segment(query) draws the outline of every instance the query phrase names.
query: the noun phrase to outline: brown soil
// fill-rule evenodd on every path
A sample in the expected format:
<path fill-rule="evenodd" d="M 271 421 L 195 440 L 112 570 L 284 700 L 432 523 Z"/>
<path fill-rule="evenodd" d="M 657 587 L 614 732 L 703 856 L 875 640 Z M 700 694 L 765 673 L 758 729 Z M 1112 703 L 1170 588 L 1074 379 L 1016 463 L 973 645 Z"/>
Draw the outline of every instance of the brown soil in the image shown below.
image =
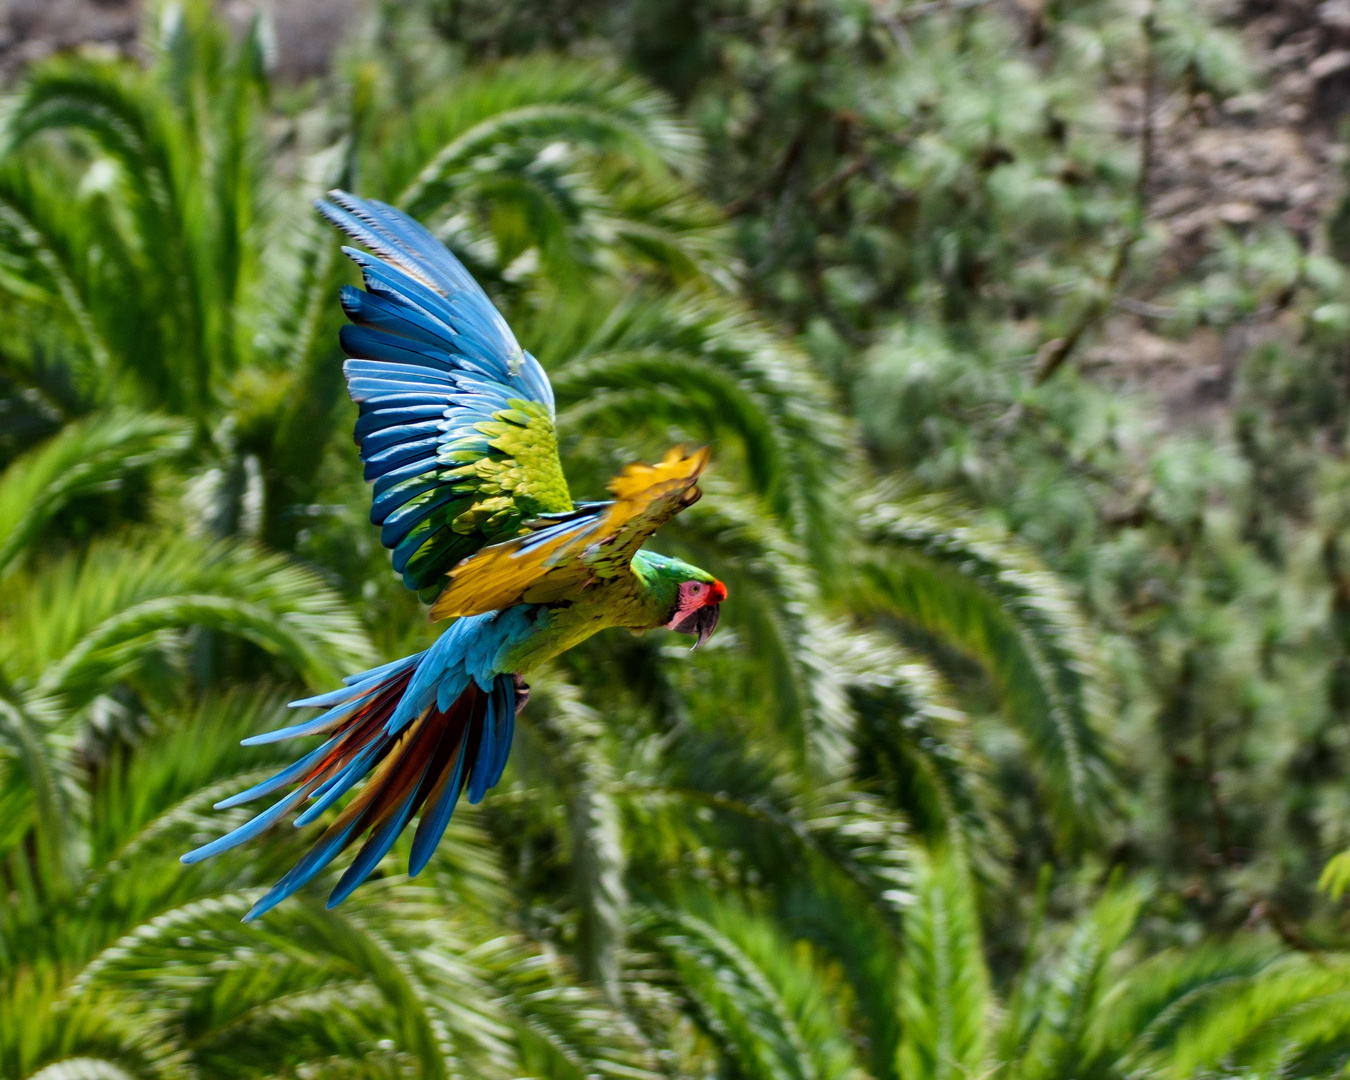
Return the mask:
<path fill-rule="evenodd" d="M 1173 424 L 1207 423 L 1225 414 L 1236 368 L 1244 354 L 1258 341 L 1296 333 L 1295 323 L 1277 304 L 1222 335 L 1205 330 L 1178 341 L 1165 337 L 1168 310 L 1149 302 L 1212 251 L 1224 229 L 1244 233 L 1277 224 L 1290 229 L 1307 251 L 1324 247 L 1322 224 L 1344 192 L 1344 166 L 1350 154 L 1339 135 L 1350 109 L 1350 0 L 1250 0 L 1229 5 L 1226 22 L 1241 31 L 1257 73 L 1258 88 L 1217 105 L 1202 94 L 1198 100 L 1176 98 L 1159 104 L 1155 112 L 1156 152 L 1148 189 L 1151 224 L 1164 227 L 1168 239 L 1158 262 L 1139 274 L 1150 292 L 1128 295 L 1083 361 L 1092 369 L 1159 398 Z M 1139 94 L 1122 99 L 1122 116 L 1138 124 Z"/>
<path fill-rule="evenodd" d="M 79 47 L 106 50 L 111 53 L 134 53 L 142 21 L 142 0 L 0 0 L 0 79 L 10 80 L 24 65 L 58 51 Z M 219 6 L 231 22 L 243 26 L 260 7 L 269 9 L 276 35 L 278 75 L 285 80 L 298 80 L 322 73 L 343 37 L 359 22 L 363 0 L 276 0 L 268 4 L 258 0 L 225 0 Z"/>

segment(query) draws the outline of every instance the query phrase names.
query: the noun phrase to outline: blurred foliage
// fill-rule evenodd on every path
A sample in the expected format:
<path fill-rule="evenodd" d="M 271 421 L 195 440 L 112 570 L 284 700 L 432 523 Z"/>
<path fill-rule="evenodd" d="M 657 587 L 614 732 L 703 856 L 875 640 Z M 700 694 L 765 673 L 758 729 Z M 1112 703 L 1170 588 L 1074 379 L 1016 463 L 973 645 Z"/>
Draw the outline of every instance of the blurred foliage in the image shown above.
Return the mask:
<path fill-rule="evenodd" d="M 266 21 L 231 33 L 202 3 L 151 5 L 141 62 L 66 55 L 30 67 L 0 110 L 0 987 L 0 1075 L 26 1080 L 222 1077 L 724 1077 L 790 1080 L 1341 1075 L 1350 1061 L 1348 856 L 1350 659 L 1349 275 L 1343 206 L 1328 221 L 1329 256 L 1276 229 L 1229 233 L 1185 273 L 1166 275 L 1149 203 L 1156 104 L 1221 99 L 1254 83 L 1241 43 L 1198 3 L 788 0 L 428 0 L 378 4 L 325 81 L 275 86 Z M 410 882 L 397 848 L 373 882 L 332 913 L 309 890 L 247 927 L 238 918 L 305 844 L 287 830 L 193 868 L 176 857 L 237 820 L 210 805 L 276 766 L 275 750 L 238 747 L 300 690 L 422 646 L 433 634 L 373 539 L 340 373 L 338 288 L 351 273 L 307 204 L 334 184 L 394 202 L 426 222 L 468 265 L 554 379 L 567 475 L 585 498 L 621 465 L 686 440 L 717 445 L 706 497 L 659 538 L 728 582 L 723 631 L 694 657 L 663 635 L 600 634 L 538 676 L 502 787 L 457 819 L 427 873 Z M 1161 335 L 1225 334 L 1239 356 L 1227 413 L 1181 424 L 1088 360 L 1107 318 L 1132 303 Z"/>

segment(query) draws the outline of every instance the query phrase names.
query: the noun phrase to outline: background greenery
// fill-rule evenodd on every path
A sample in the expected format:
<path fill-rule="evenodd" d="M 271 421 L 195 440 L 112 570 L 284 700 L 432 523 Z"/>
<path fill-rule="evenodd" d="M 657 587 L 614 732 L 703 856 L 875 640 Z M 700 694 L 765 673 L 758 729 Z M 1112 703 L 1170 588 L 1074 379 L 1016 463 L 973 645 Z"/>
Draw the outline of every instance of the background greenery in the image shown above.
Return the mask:
<path fill-rule="evenodd" d="M 874 5 L 846 0 L 428 1 L 378 6 L 324 80 L 274 85 L 266 21 L 232 33 L 203 3 L 152 8 L 139 61 L 70 54 L 30 66 L 4 104 L 0 136 L 0 1075 L 17 1080 L 424 1077 L 798 1080 L 1345 1075 L 1350 1059 L 1350 857 L 1332 858 L 1350 843 L 1350 463 L 1350 272 L 1337 258 L 1345 211 L 1320 238 L 1235 228 L 1190 265 L 1169 268 L 1149 203 L 1158 109 L 1206 109 L 1257 84 L 1240 40 L 1186 0 Z M 687 440 L 716 446 L 706 498 L 659 538 L 729 583 L 724 629 L 697 655 L 669 635 L 600 634 L 537 678 L 503 785 L 479 808 L 463 807 L 428 872 L 411 882 L 397 848 L 375 880 L 333 913 L 322 910 L 323 882 L 247 927 L 238 918 L 306 844 L 290 829 L 193 868 L 176 857 L 239 819 L 209 807 L 283 759 L 238 739 L 278 724 L 285 700 L 434 637 L 370 529 L 340 373 L 336 288 L 352 274 L 308 202 L 334 184 L 393 202 L 430 224 L 470 267 L 553 377 L 573 492 L 593 498 L 617 467 Z M 1110 313 L 1130 301 L 1179 341 L 1279 314 L 1282 334 L 1253 337 L 1238 359 L 1233 409 L 1208 426 L 1164 424 L 1156 399 L 1104 378 L 1084 359 Z"/>

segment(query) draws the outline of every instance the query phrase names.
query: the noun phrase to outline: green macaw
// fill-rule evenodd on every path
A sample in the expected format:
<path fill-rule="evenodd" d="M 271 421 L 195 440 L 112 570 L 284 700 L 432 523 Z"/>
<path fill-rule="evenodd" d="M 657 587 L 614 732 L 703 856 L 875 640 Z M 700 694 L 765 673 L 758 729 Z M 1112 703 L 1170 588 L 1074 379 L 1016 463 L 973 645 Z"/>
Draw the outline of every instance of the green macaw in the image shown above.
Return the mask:
<path fill-rule="evenodd" d="M 312 823 L 362 779 L 366 781 L 304 856 L 245 916 L 252 920 L 298 890 L 363 833 L 369 837 L 330 894 L 329 907 L 341 902 L 370 874 L 414 815 L 419 814 L 408 871 L 419 874 L 437 846 L 463 789 L 474 804 L 499 780 L 509 754 L 516 716 L 529 695 L 523 675 L 603 628 L 667 628 L 705 640 L 715 631 L 726 588 L 706 571 L 641 548 L 661 524 L 700 498 L 696 483 L 709 453 L 672 450 L 659 465 L 630 465 L 609 484 L 612 501 L 573 504 L 558 456 L 553 392 L 542 366 L 519 346 L 502 316 L 458 260 L 421 225 L 389 206 L 335 191 L 317 205 L 324 217 L 374 254 L 343 248 L 362 269 L 366 290 L 344 287 L 341 302 L 351 322 L 341 333 L 348 390 L 361 409 L 354 434 L 374 493 L 371 517 L 407 586 L 432 603 L 431 619 L 456 619 L 428 650 L 347 678 L 342 689 L 290 703 L 325 710 L 316 718 L 246 740 L 249 745 L 314 734 L 326 736 L 321 745 L 269 779 L 216 805 L 225 809 L 292 787 L 290 793 L 237 829 L 183 856 L 183 862 L 197 862 L 253 838 L 307 799 L 296 825 Z"/>

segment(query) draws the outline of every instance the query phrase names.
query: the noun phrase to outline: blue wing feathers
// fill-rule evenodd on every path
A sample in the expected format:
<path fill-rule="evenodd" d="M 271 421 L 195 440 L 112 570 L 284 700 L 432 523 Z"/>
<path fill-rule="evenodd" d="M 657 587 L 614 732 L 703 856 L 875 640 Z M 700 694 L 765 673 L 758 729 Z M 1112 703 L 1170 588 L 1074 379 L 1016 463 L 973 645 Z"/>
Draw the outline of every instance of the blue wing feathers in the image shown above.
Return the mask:
<path fill-rule="evenodd" d="M 466 303 L 462 296 L 444 296 L 433 291 L 413 278 L 388 264 L 350 248 L 342 250 L 361 267 L 365 285 L 371 294 L 392 304 L 405 307 L 421 318 L 432 319 L 442 324 L 454 337 L 453 351 L 477 360 L 492 369 L 500 376 L 508 375 L 512 362 L 518 363 L 522 352 L 507 328 L 503 336 L 494 332 L 477 312 L 475 303 Z M 488 300 L 474 285 L 482 302 L 495 313 Z"/>
<path fill-rule="evenodd" d="M 376 482 L 371 520 L 380 525 L 403 504 L 448 481 L 447 466 L 475 461 L 493 452 L 478 426 L 522 399 L 541 403 L 552 413 L 555 395 L 541 366 L 519 346 L 502 316 L 463 266 L 429 231 L 390 206 L 334 191 L 317 208 L 332 223 L 370 251 L 343 249 L 361 269 L 366 290 L 344 287 L 341 302 L 352 323 L 341 331 L 349 395 L 362 406 L 355 433 L 368 479 Z M 395 561 L 408 586 L 419 591 L 435 587 L 442 573 L 482 544 L 445 529 L 415 530 L 429 515 L 417 509 L 412 526 L 384 530 L 381 542 L 396 550 L 413 536 L 426 548 L 400 552 Z"/>
<path fill-rule="evenodd" d="M 403 574 L 405 582 L 441 581 L 457 563 L 477 550 L 478 545 L 469 538 L 459 537 L 447 530 L 442 530 L 425 546 L 404 562 Z"/>
<path fill-rule="evenodd" d="M 424 344 L 377 330 L 349 323 L 340 330 L 340 344 L 349 357 L 373 361 L 383 361 L 435 372 L 439 381 L 453 384 L 452 369 L 452 354 L 443 347 Z"/>
<path fill-rule="evenodd" d="M 353 400 L 359 402 L 368 397 L 391 394 L 408 395 L 417 394 L 429 398 L 436 393 L 435 384 L 427 381 L 387 377 L 383 378 L 359 376 L 348 378 L 348 391 Z M 440 400 L 445 401 L 443 394 L 436 394 Z"/>
<path fill-rule="evenodd" d="M 458 495 L 452 487 L 442 487 L 408 501 L 385 518 L 381 532 L 381 542 L 390 549 L 398 547 L 411 531 L 448 503 L 453 504 L 454 513 L 461 512 L 460 502 L 466 509 L 469 504 Z M 442 510 L 443 516 L 449 512 Z"/>
<path fill-rule="evenodd" d="M 530 391 L 529 395 L 533 400 L 542 402 L 548 409 L 551 416 L 556 412 L 555 396 L 550 382 L 542 366 L 529 352 L 524 353 L 525 361 L 521 368 L 520 373 Z"/>
<path fill-rule="evenodd" d="M 457 338 L 446 324 L 423 311 L 384 295 L 367 292 L 348 285 L 343 287 L 341 295 L 343 310 L 353 322 L 444 350 L 455 350 Z"/>
<path fill-rule="evenodd" d="M 414 423 L 409 423 L 394 427 L 387 427 L 371 433 L 365 440 L 362 448 L 364 452 L 379 451 L 398 442 L 422 438 L 430 436 L 438 438 L 441 432 L 442 424 L 440 420 L 432 419 Z"/>
<path fill-rule="evenodd" d="M 397 428 L 402 425 L 424 423 L 430 420 L 438 421 L 444 418 L 446 408 L 439 403 L 434 404 L 399 408 L 373 409 L 365 411 L 359 416 L 355 426 L 355 438 L 359 445 L 371 435 L 391 427 Z"/>
<path fill-rule="evenodd" d="M 438 407 L 444 412 L 448 406 L 444 400 L 429 398 L 422 387 L 414 391 L 398 393 L 370 395 L 352 399 L 358 403 L 361 415 L 377 410 L 400 408 L 423 408 Z"/>
<path fill-rule="evenodd" d="M 392 564 L 395 571 L 404 574 L 405 580 L 409 577 L 424 579 L 429 573 L 428 567 L 434 566 L 447 571 L 460 559 L 473 551 L 474 543 L 470 538 L 458 536 L 447 525 L 436 528 L 419 529 L 415 527 L 392 551 Z M 435 540 L 435 551 L 426 551 L 428 543 Z"/>
<path fill-rule="evenodd" d="M 369 381 L 394 383 L 403 388 L 398 392 L 409 393 L 419 393 L 425 396 L 435 395 L 446 400 L 454 385 L 447 373 L 409 364 L 356 358 L 345 361 L 344 367 L 349 383 L 356 382 L 359 387 Z"/>
<path fill-rule="evenodd" d="M 367 479 L 373 479 L 381 475 L 395 465 L 403 462 L 408 458 L 416 456 L 433 458 L 439 445 L 439 436 L 433 435 L 394 443 L 369 454 L 363 454 L 366 466 Z"/>
<path fill-rule="evenodd" d="M 444 504 L 419 507 L 416 512 L 401 518 L 397 521 L 387 520 L 381 531 L 382 542 L 393 545 L 392 550 L 398 551 L 415 542 L 418 546 L 407 553 L 409 560 L 426 540 L 435 537 L 438 543 L 458 549 L 462 545 L 471 546 L 471 540 L 453 533 L 453 522 L 468 504 L 462 501 L 453 501 Z"/>
<path fill-rule="evenodd" d="M 509 375 L 509 361 L 521 352 L 511 336 L 500 342 L 489 341 L 480 331 L 481 320 L 466 315 L 464 307 L 438 295 L 408 276 L 377 260 L 349 248 L 343 248 L 344 252 L 361 266 L 368 291 L 391 302 L 404 304 L 425 317 L 437 319 L 455 334 L 455 352 L 485 365 L 501 378 Z"/>
<path fill-rule="evenodd" d="M 385 505 L 405 490 L 404 485 L 408 485 L 408 490 L 412 490 L 415 482 L 436 486 L 442 483 L 439 473 L 428 474 L 428 467 L 424 461 L 415 462 L 387 472 L 375 480 L 373 487 L 376 502 L 383 501 Z M 399 499 L 400 503 L 413 496 L 407 495 Z"/>
<path fill-rule="evenodd" d="M 418 454 L 400 454 L 378 460 L 374 459 L 366 461 L 363 476 L 368 481 L 375 480 L 392 471 L 398 471 L 400 475 L 421 475 L 429 466 L 429 456 L 424 453 Z"/>
<path fill-rule="evenodd" d="M 388 205 L 374 200 L 362 200 L 344 192 L 329 192 L 329 202 L 321 202 L 318 207 L 327 217 L 354 238 L 399 263 L 407 255 L 420 272 L 432 278 L 435 284 L 447 291 L 476 289 L 476 284 L 463 267 L 427 229 Z"/>

